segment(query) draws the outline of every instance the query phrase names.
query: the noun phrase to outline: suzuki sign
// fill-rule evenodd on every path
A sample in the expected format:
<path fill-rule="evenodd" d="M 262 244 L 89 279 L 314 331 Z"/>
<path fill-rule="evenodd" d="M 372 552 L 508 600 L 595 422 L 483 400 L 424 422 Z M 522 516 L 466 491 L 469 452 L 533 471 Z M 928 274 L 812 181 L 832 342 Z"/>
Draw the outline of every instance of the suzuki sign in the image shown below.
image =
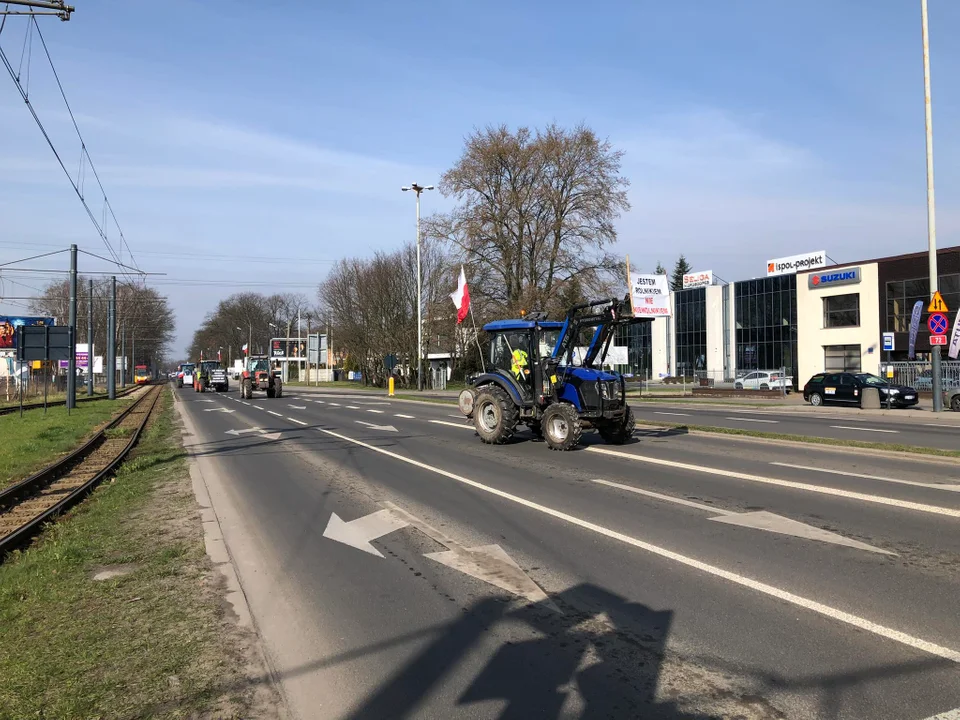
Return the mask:
<path fill-rule="evenodd" d="M 811 289 L 818 289 L 828 287 L 856 284 L 861 282 L 861 267 L 855 267 L 824 273 L 815 273 L 808 275 L 808 287 Z"/>
<path fill-rule="evenodd" d="M 767 261 L 767 275 L 771 276 L 786 275 L 813 269 L 821 268 L 826 266 L 826 251 L 818 251 L 810 253 Z"/>
<path fill-rule="evenodd" d="M 682 282 L 682 288 L 687 289 L 704 287 L 713 285 L 713 275 L 712 271 L 703 271 L 683 275 Z"/>

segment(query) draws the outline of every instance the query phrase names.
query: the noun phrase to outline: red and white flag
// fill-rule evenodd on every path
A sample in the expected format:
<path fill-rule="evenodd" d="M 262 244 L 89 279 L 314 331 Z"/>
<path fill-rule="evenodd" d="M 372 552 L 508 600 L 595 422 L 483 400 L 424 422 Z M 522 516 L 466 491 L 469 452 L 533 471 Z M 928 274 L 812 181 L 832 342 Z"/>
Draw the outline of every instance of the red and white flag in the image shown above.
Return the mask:
<path fill-rule="evenodd" d="M 459 277 L 457 290 L 453 293 L 450 296 L 454 304 L 457 308 L 457 324 L 461 324 L 468 314 L 470 303 L 470 296 L 463 266 L 461 266 L 461 271 Z"/>
<path fill-rule="evenodd" d="M 217 353 L 218 361 L 218 362 L 222 361 L 221 351 L 219 348 Z"/>
<path fill-rule="evenodd" d="M 245 354 L 247 354 L 248 349 L 248 345 L 247 344 L 243 344 L 242 348 L 242 352 Z"/>

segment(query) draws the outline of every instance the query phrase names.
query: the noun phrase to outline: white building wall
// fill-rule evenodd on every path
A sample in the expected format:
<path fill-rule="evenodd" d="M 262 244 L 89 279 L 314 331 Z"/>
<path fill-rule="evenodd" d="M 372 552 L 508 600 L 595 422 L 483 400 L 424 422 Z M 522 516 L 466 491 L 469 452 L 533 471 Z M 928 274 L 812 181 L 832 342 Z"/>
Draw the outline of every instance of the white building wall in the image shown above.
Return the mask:
<path fill-rule="evenodd" d="M 879 374 L 881 357 L 880 345 L 881 335 L 880 324 L 878 267 L 876 263 L 825 268 L 813 272 L 799 274 L 797 279 L 798 367 L 800 377 L 796 379 L 801 387 L 812 375 L 824 371 L 825 358 L 824 347 L 834 345 L 861 345 L 861 371 Z M 823 297 L 858 293 L 860 297 L 860 323 L 859 327 L 824 328 Z M 825 274 L 855 267 L 860 267 L 861 283 L 831 287 L 810 288 L 808 277 L 814 274 Z"/>
<path fill-rule="evenodd" d="M 706 305 L 705 309 L 706 331 L 706 359 L 708 376 L 718 381 L 723 380 L 723 370 L 724 366 L 723 357 L 724 346 L 723 339 L 723 286 L 707 286 L 705 290 Z"/>
<path fill-rule="evenodd" d="M 668 324 L 671 320 L 670 318 L 658 317 L 652 321 L 651 334 L 651 356 L 652 360 L 651 375 L 654 380 L 669 374 L 668 369 L 667 336 Z"/>

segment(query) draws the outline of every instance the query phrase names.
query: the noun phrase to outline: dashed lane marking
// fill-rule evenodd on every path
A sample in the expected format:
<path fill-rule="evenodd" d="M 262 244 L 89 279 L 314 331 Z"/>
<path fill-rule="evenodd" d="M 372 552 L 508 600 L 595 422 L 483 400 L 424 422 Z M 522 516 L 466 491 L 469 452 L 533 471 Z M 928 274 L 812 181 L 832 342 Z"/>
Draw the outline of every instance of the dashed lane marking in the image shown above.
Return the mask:
<path fill-rule="evenodd" d="M 395 418 L 396 417 L 407 419 L 415 419 L 415 416 L 413 416 L 402 414 L 395 414 Z"/>
<path fill-rule="evenodd" d="M 723 419 L 741 422 L 767 423 L 772 424 L 777 424 L 780 422 L 776 420 L 759 419 L 742 417 L 727 417 Z"/>
<path fill-rule="evenodd" d="M 287 420 L 297 423 L 301 425 L 308 425 L 308 423 L 291 417 L 286 417 Z"/>
<path fill-rule="evenodd" d="M 266 411 L 270 414 L 274 415 L 278 417 L 283 417 L 281 413 L 278 413 L 274 411 Z"/>
<path fill-rule="evenodd" d="M 383 414 L 384 411 L 380 410 L 372 409 L 367 409 L 367 412 L 379 414 Z"/>
<path fill-rule="evenodd" d="M 830 426 L 831 428 L 840 429 L 852 430 L 857 431 L 863 431 L 874 432 L 887 433 L 897 434 L 900 432 L 896 430 L 892 430 L 873 428 L 860 427 L 846 426 Z"/>

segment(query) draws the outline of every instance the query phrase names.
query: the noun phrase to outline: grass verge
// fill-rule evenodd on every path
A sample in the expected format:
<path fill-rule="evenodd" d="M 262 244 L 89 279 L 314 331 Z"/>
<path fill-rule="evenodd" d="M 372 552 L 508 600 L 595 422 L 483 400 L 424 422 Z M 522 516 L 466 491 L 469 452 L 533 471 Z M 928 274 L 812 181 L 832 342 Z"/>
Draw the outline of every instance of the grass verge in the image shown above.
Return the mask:
<path fill-rule="evenodd" d="M 25 411 L 22 420 L 17 413 L 0 416 L 0 435 L 3 439 L 3 450 L 0 454 L 0 488 L 5 487 L 45 467 L 59 457 L 73 450 L 133 401 L 129 398 L 122 398 L 115 401 L 104 400 L 90 403 L 81 403 L 68 414 L 64 406 L 48 408 L 45 416 L 42 409 Z"/>
<path fill-rule="evenodd" d="M 642 420 L 638 419 L 636 425 L 682 429 L 700 432 L 778 440 L 837 447 L 850 447 L 940 457 L 960 457 L 960 450 L 952 450 L 899 444 L 829 438 L 757 431 L 735 428 Z"/>
<path fill-rule="evenodd" d="M 155 419 L 114 480 L 100 487 L 82 504 L 46 531 L 32 548 L 10 556 L 0 571 L 0 718 L 117 718 L 250 717 L 244 697 L 242 674 L 248 668 L 236 647 L 236 635 L 226 630 L 220 593 L 204 548 L 203 537 L 169 393 L 164 393 Z M 99 582 L 93 574 L 108 568 L 128 573 Z"/>

